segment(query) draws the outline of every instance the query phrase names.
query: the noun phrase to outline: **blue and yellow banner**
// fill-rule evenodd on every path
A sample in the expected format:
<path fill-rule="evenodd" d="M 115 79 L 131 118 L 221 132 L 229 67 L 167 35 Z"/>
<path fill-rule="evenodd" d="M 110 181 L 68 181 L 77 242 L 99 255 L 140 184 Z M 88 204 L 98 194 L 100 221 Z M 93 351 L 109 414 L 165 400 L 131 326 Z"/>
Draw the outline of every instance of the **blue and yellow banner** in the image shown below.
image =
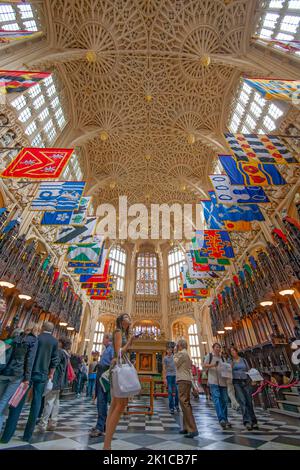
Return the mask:
<path fill-rule="evenodd" d="M 219 155 L 220 162 L 230 179 L 231 184 L 235 185 L 258 186 L 285 185 L 286 182 L 274 164 L 251 163 L 236 161 L 232 155 Z"/>
<path fill-rule="evenodd" d="M 244 78 L 244 82 L 257 91 L 267 100 L 274 100 L 291 101 L 300 99 L 300 80 L 286 80 L 274 79 L 252 78 L 250 79 Z"/>

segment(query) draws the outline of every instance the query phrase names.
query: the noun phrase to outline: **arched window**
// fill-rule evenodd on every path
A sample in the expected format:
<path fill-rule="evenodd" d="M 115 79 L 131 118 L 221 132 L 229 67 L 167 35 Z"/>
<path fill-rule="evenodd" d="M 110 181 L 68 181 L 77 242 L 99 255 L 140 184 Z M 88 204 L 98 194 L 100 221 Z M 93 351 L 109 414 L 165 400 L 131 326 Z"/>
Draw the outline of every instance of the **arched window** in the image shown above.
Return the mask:
<path fill-rule="evenodd" d="M 111 248 L 109 255 L 111 271 L 111 273 L 114 277 L 116 282 L 116 290 L 122 292 L 124 291 L 125 279 L 126 254 L 125 250 L 118 246 L 116 246 Z"/>
<path fill-rule="evenodd" d="M 237 93 L 234 101 L 233 108 L 229 124 L 229 131 L 235 133 L 243 133 L 247 134 L 252 133 L 267 134 L 279 127 L 281 121 L 287 109 L 287 104 L 283 102 L 276 102 L 276 104 L 265 99 L 253 88 L 244 82 L 240 87 Z"/>
<path fill-rule="evenodd" d="M 269 0 L 265 3 L 265 7 L 259 20 L 259 23 L 256 31 L 256 35 L 268 44 L 268 40 L 272 39 L 276 41 L 281 41 L 281 44 L 274 42 L 274 48 L 283 52 L 294 53 L 299 56 L 300 52 L 295 49 L 287 47 L 290 42 L 299 40 L 300 34 L 299 35 L 300 17 L 300 0 L 291 0 L 287 1 L 281 0 Z"/>
<path fill-rule="evenodd" d="M 185 261 L 185 257 L 182 251 L 178 248 L 174 248 L 169 252 L 168 257 L 169 280 L 170 294 L 175 293 L 179 291 L 180 271 L 181 267 L 184 265 Z"/>
<path fill-rule="evenodd" d="M 25 133 L 34 147 L 47 147 L 51 145 L 67 124 L 67 119 L 64 113 L 63 107 L 57 84 L 54 75 L 48 77 L 29 89 L 23 94 L 14 99 L 11 104 L 18 116 L 19 121 L 21 122 Z M 78 160 L 76 157 L 72 159 L 72 167 L 78 165 Z M 74 172 L 79 174 L 80 169 L 75 167 Z"/>
<path fill-rule="evenodd" d="M 103 340 L 104 332 L 104 327 L 103 323 L 97 321 L 94 335 L 93 346 L 93 351 L 95 351 L 99 352 L 100 355 L 102 351 Z"/>
<path fill-rule="evenodd" d="M 137 255 L 136 273 L 136 295 L 158 295 L 158 261 L 157 257 L 155 253 L 149 253 L 145 252 Z"/>
<path fill-rule="evenodd" d="M 201 367 L 201 359 L 198 334 L 196 324 L 192 324 L 189 328 L 188 331 L 189 339 L 190 351 L 191 357 L 193 362 L 196 366 Z"/>

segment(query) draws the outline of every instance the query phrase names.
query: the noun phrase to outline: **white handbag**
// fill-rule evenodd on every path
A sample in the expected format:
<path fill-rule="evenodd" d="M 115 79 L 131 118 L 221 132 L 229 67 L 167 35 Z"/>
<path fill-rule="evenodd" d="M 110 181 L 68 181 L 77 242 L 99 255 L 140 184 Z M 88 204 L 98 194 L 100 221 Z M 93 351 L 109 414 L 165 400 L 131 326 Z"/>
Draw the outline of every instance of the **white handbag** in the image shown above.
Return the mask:
<path fill-rule="evenodd" d="M 112 396 L 118 398 L 127 398 L 131 396 L 136 395 L 141 391 L 141 387 L 136 369 L 128 360 L 123 361 L 120 353 L 116 366 L 112 370 Z"/>

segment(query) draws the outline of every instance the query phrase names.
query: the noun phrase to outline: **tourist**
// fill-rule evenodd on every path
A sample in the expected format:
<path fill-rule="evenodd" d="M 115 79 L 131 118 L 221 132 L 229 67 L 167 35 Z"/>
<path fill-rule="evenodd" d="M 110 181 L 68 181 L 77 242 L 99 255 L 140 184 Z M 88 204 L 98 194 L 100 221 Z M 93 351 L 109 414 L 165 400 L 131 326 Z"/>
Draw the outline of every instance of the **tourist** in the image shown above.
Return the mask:
<path fill-rule="evenodd" d="M 176 378 L 178 386 L 179 398 L 180 404 L 183 414 L 183 429 L 179 432 L 188 438 L 193 438 L 197 436 L 198 432 L 192 410 L 192 407 L 190 401 L 190 395 L 192 387 L 192 362 L 187 350 L 187 343 L 184 339 L 180 339 L 175 347 L 174 361 L 176 368 Z"/>
<path fill-rule="evenodd" d="M 88 381 L 87 385 L 86 396 L 92 398 L 94 393 L 95 386 L 96 380 L 96 374 L 97 362 L 95 356 L 93 356 L 93 360 L 91 362 L 88 367 Z"/>
<path fill-rule="evenodd" d="M 23 333 L 21 329 L 14 330 L 9 345 L 9 353 L 7 357 L 8 361 L 1 369 L 0 376 L 0 432 L 2 428 L 4 419 L 4 413 L 9 401 L 14 394 L 21 382 L 29 385 L 33 365 L 37 350 L 38 343 L 37 336 L 37 324 L 32 324 Z"/>
<path fill-rule="evenodd" d="M 95 396 L 97 400 L 97 408 L 98 414 L 96 427 L 92 429 L 90 433 L 90 437 L 98 437 L 103 435 L 105 431 L 106 425 L 107 414 L 107 410 L 109 398 L 109 392 L 104 390 L 100 382 L 100 379 L 103 373 L 109 369 L 112 359 L 113 361 L 114 353 L 112 342 L 112 335 L 106 333 L 104 335 L 103 342 L 104 350 L 102 354 L 99 362 L 97 365 L 97 373 L 95 389 Z"/>
<path fill-rule="evenodd" d="M 112 362 L 112 367 L 116 364 L 119 354 L 127 360 L 129 360 L 127 353 L 128 349 L 131 347 L 134 336 L 129 336 L 129 329 L 131 324 L 131 320 L 129 314 L 121 314 L 116 321 L 116 328 L 113 334 L 113 338 L 114 358 Z M 119 398 L 114 396 L 113 386 L 111 390 L 112 399 L 106 424 L 106 432 L 103 450 L 110 450 L 112 438 L 121 416 L 125 409 L 128 403 L 128 398 Z"/>
<path fill-rule="evenodd" d="M 178 397 L 178 388 L 176 382 L 176 370 L 172 348 L 168 348 L 167 353 L 163 361 L 163 371 L 165 379 L 167 384 L 168 390 L 168 395 L 169 409 L 171 414 L 174 414 L 176 408 L 177 412 L 179 412 Z M 174 399 L 173 394 L 175 394 L 175 404 Z"/>
<path fill-rule="evenodd" d="M 43 393 L 48 380 L 53 380 L 54 373 L 59 360 L 58 351 L 58 342 L 52 335 L 54 328 L 53 323 L 47 321 L 43 325 L 42 332 L 38 337 L 38 343 L 37 350 L 32 370 L 31 379 L 31 385 L 33 392 L 33 396 L 29 415 L 23 438 L 24 441 L 30 441 L 37 420 L 41 405 Z M 10 407 L 9 411 L 9 415 L 1 440 L 2 443 L 8 443 L 16 429 L 19 417 L 26 399 L 27 394 L 25 394 L 19 405 L 15 408 Z"/>
<path fill-rule="evenodd" d="M 78 381 L 79 371 L 80 366 L 82 361 L 81 356 L 80 356 L 77 354 L 71 354 L 70 361 L 70 363 L 72 367 L 76 377 L 72 384 L 72 391 L 77 394 Z"/>
<path fill-rule="evenodd" d="M 243 423 L 247 430 L 258 429 L 257 419 L 253 407 L 252 392 L 251 379 L 247 373 L 250 369 L 250 368 L 245 358 L 242 358 L 239 354 L 237 348 L 231 346 L 230 353 L 231 351 L 232 363 L 233 383 L 237 399 L 240 405 L 243 417 Z"/>
<path fill-rule="evenodd" d="M 53 387 L 51 391 L 45 395 L 44 410 L 38 427 L 39 431 L 43 432 L 47 430 L 53 432 L 56 428 L 58 420 L 59 408 L 59 399 L 61 390 L 65 389 L 68 385 L 67 372 L 67 367 L 70 356 L 69 351 L 71 347 L 71 342 L 69 338 L 60 338 L 58 344 L 59 349 L 58 350 L 59 362 L 55 370 L 53 378 Z"/>
<path fill-rule="evenodd" d="M 227 377 L 226 379 L 227 387 L 227 391 L 231 406 L 232 409 L 236 411 L 240 411 L 240 407 L 238 402 L 236 398 L 235 389 L 233 384 L 232 377 Z M 231 362 L 231 360 L 230 356 L 227 351 L 227 349 L 223 349 L 222 355 L 226 362 Z"/>
<path fill-rule="evenodd" d="M 78 366 L 76 381 L 76 394 L 77 398 L 80 398 L 86 382 L 87 382 L 88 367 L 87 364 L 87 358 L 80 357 L 80 362 Z"/>
<path fill-rule="evenodd" d="M 208 371 L 208 383 L 218 419 L 222 429 L 231 428 L 231 425 L 228 421 L 228 404 L 227 383 L 227 379 L 222 376 L 222 362 L 226 362 L 225 361 L 221 354 L 221 345 L 218 343 L 214 343 L 212 347 L 212 352 L 207 355 L 204 360 L 203 368 Z"/>

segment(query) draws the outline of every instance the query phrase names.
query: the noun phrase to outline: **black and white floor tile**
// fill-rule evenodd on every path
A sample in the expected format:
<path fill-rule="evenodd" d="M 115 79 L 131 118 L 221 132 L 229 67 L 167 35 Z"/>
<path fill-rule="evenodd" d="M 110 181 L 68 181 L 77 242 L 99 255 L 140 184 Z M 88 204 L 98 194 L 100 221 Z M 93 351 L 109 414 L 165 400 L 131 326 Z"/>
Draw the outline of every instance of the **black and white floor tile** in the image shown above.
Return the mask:
<path fill-rule="evenodd" d="M 181 414 L 170 415 L 166 399 L 160 398 L 155 401 L 155 414 L 151 417 L 146 417 L 142 415 L 123 416 L 116 431 L 112 445 L 112 450 L 131 450 L 142 449 L 165 450 L 265 450 L 300 450 L 300 427 L 288 425 L 282 421 L 275 421 L 267 411 L 256 409 L 259 425 L 259 431 L 246 431 L 242 423 L 241 415 L 234 411 L 230 410 L 230 420 L 233 428 L 223 432 L 217 421 L 212 403 L 207 401 L 201 396 L 199 401 L 193 401 L 193 408 L 199 432 L 199 437 L 192 439 L 188 439 L 179 434 Z M 30 443 L 23 442 L 21 438 L 28 414 L 28 407 L 22 414 L 15 437 L 7 444 L 0 444 L 0 450 L 97 450 L 101 450 L 103 446 L 103 438 L 89 438 L 89 431 L 96 423 L 96 407 L 94 403 L 85 398 L 61 401 L 59 424 L 54 432 L 35 432 Z"/>

